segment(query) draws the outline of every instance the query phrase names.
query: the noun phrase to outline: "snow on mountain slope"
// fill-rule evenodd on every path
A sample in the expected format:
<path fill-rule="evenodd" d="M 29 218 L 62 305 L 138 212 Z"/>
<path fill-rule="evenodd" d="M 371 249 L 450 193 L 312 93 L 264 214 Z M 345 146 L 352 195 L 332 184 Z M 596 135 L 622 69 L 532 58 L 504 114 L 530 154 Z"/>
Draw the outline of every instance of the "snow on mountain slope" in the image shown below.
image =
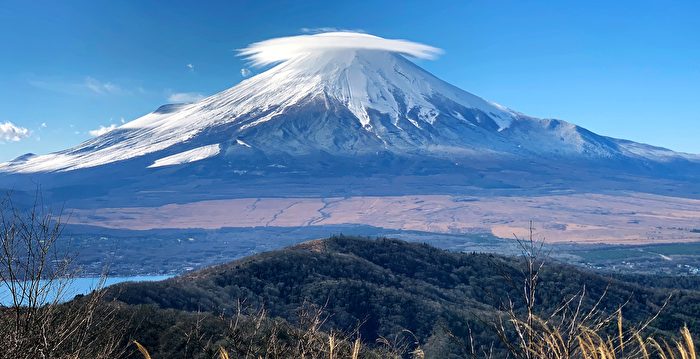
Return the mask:
<path fill-rule="evenodd" d="M 202 160 L 219 154 L 220 150 L 220 144 L 214 144 L 196 148 L 159 159 L 155 161 L 147 168 L 152 168 L 190 163 Z"/>
<path fill-rule="evenodd" d="M 300 155 L 319 152 L 349 156 L 383 151 L 404 155 L 425 155 L 447 158 L 491 155 L 514 156 L 578 156 L 598 158 L 637 157 L 656 159 L 661 152 L 600 136 L 563 121 L 537 119 L 525 116 L 461 90 L 435 77 L 407 59 L 404 55 L 422 56 L 433 51 L 424 45 L 354 33 L 328 33 L 290 38 L 285 43 L 255 44 L 243 51 L 260 63 L 283 61 L 274 67 L 231 88 L 192 104 L 164 106 L 154 112 L 123 125 L 115 130 L 67 150 L 46 155 L 30 156 L 0 165 L 0 171 L 18 173 L 69 171 L 139 158 L 148 155 L 155 156 L 149 167 L 183 164 L 214 157 L 228 158 L 253 153 Z M 663 159 L 681 156 L 663 151 Z"/>

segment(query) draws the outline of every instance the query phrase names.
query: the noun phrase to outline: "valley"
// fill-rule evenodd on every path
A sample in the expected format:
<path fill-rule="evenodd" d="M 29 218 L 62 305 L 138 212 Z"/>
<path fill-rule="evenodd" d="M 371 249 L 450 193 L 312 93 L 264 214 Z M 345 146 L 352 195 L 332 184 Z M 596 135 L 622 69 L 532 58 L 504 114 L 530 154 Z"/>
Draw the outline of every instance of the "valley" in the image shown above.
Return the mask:
<path fill-rule="evenodd" d="M 247 256 L 279 249 L 310 240 L 342 234 L 374 238 L 378 237 L 395 238 L 411 242 L 425 243 L 435 247 L 455 252 L 497 253 L 503 255 L 518 256 L 523 251 L 514 240 L 475 230 L 469 233 L 451 234 L 389 229 L 362 225 L 324 225 L 297 227 L 264 227 L 201 229 L 169 229 L 131 230 L 69 225 L 65 229 L 66 236 L 58 243 L 62 252 L 75 254 L 75 265 L 80 268 L 79 276 L 100 276 L 107 269 L 110 276 L 139 276 L 178 275 L 216 265 Z M 544 244 L 552 260 L 603 273 L 694 276 L 698 274 L 700 259 L 700 242 L 636 245 L 552 243 L 548 241 Z"/>
<path fill-rule="evenodd" d="M 537 233 L 549 243 L 603 244 L 644 244 L 700 241 L 700 200 L 638 193 L 618 193 L 605 194 L 583 193 L 522 196 L 491 196 L 487 197 L 446 195 L 370 196 L 355 196 L 326 198 L 300 197 L 275 198 L 271 197 L 226 199 L 170 204 L 154 207 L 133 207 L 85 209 L 70 209 L 70 223 L 120 229 L 176 229 L 199 228 L 208 229 L 258 227 L 305 227 L 339 225 L 364 225 L 391 230 L 416 231 L 449 234 L 488 233 L 500 238 L 512 238 L 514 234 L 522 237 L 531 220 L 540 225 Z"/>

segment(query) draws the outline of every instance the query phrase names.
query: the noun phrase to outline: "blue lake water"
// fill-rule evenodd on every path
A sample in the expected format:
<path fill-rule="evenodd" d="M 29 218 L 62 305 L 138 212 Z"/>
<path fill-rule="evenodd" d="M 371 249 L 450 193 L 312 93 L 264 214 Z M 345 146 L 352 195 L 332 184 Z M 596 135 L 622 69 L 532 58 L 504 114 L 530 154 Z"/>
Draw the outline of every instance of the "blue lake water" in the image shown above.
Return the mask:
<path fill-rule="evenodd" d="M 72 299 L 77 295 L 90 293 L 100 285 L 101 278 L 97 277 L 84 277 L 82 278 L 74 278 L 67 281 L 64 289 L 60 295 L 59 301 L 67 301 Z M 158 276 L 142 276 L 120 277 L 107 277 L 104 284 L 105 287 L 115 284 L 125 282 L 133 282 L 156 281 L 167 279 L 173 277 L 168 275 L 162 275 Z M 0 285 L 0 305 L 10 305 L 12 302 L 9 289 L 4 283 Z M 58 294 L 56 288 L 50 292 L 45 302 L 53 302 L 56 298 Z"/>

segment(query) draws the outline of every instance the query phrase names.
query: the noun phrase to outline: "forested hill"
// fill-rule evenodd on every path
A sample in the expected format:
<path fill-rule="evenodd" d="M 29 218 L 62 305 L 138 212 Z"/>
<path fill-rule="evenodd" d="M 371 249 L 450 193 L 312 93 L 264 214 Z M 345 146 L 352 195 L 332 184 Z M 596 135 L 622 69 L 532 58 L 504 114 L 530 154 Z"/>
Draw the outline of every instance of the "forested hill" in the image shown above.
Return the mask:
<path fill-rule="evenodd" d="M 485 323 L 495 316 L 511 298 L 516 306 L 522 306 L 523 259 L 487 254 L 449 252 L 426 245 L 387 239 L 371 239 L 337 236 L 328 239 L 308 242 L 285 249 L 256 255 L 161 282 L 124 284 L 111 288 L 109 296 L 127 304 L 153 304 L 159 307 L 183 311 L 234 314 L 242 302 L 248 307 L 265 308 L 270 316 L 283 318 L 294 324 L 301 308 L 310 303 L 322 307 L 329 316 L 324 328 L 351 331 L 359 325 L 360 337 L 371 344 L 379 337 L 391 337 L 405 330 L 411 331 L 429 352 L 438 353 L 454 345 L 452 338 L 467 338 L 469 326 L 477 340 L 487 344 L 497 340 Z M 637 323 L 653 316 L 673 291 L 671 301 L 652 325 L 653 329 L 674 332 L 686 323 L 694 333 L 700 332 L 700 292 L 698 288 L 673 290 L 643 286 L 621 279 L 613 278 L 551 261 L 546 263 L 540 276 L 536 302 L 539 313 L 545 316 L 564 301 L 585 289 L 585 306 L 590 306 L 603 296 L 600 308 L 611 313 L 624 303 L 623 314 L 627 321 Z"/>

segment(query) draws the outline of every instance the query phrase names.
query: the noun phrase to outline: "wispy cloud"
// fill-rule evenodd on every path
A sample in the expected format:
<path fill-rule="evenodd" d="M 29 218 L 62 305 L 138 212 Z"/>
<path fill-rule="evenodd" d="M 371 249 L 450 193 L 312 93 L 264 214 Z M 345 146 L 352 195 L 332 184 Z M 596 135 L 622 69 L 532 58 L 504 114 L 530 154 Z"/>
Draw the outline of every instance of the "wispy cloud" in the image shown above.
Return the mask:
<path fill-rule="evenodd" d="M 16 142 L 29 137 L 31 135 L 31 131 L 29 129 L 15 125 L 14 123 L 8 121 L 0 124 L 0 142 Z"/>
<path fill-rule="evenodd" d="M 245 68 L 241 68 L 240 72 L 242 77 L 249 77 L 252 73 L 249 69 Z"/>
<path fill-rule="evenodd" d="M 32 78 L 27 81 L 30 86 L 43 90 L 60 93 L 74 95 L 85 93 L 85 89 L 82 84 L 76 83 L 72 83 L 60 81 L 49 79 L 38 79 Z"/>
<path fill-rule="evenodd" d="M 196 102 L 204 98 L 205 96 L 199 93 L 193 92 L 183 92 L 181 93 L 173 93 L 168 96 L 168 101 L 174 103 L 189 103 Z"/>
<path fill-rule="evenodd" d="M 40 125 L 41 128 L 47 128 L 48 126 L 46 122 L 42 122 Z"/>
<path fill-rule="evenodd" d="M 304 27 L 299 30 L 303 33 L 312 34 L 314 34 L 328 32 L 348 32 L 361 33 L 365 33 L 365 30 L 361 29 L 346 29 L 334 27 L 320 27 L 312 28 Z"/>
<path fill-rule="evenodd" d="M 110 124 L 109 126 L 98 126 L 100 127 L 94 130 L 90 130 L 88 133 L 92 136 L 96 136 L 95 137 L 103 135 L 116 129 L 118 127 L 114 124 Z"/>
<path fill-rule="evenodd" d="M 322 32 L 324 33 L 277 38 L 251 44 L 246 48 L 239 50 L 239 55 L 248 59 L 253 65 L 262 66 L 289 60 L 306 54 L 343 49 L 356 49 L 379 50 L 398 53 L 417 58 L 426 59 L 433 59 L 442 53 L 441 49 L 427 45 L 400 39 L 387 39 L 372 35 L 354 32 Z"/>
<path fill-rule="evenodd" d="M 186 65 L 186 69 L 187 67 L 190 71 L 194 71 L 195 70 L 195 66 L 192 64 L 190 63 Z"/>
<path fill-rule="evenodd" d="M 31 78 L 27 81 L 33 87 L 49 91 L 73 95 L 87 94 L 98 95 L 126 95 L 132 92 L 110 81 L 102 81 L 90 76 L 86 76 L 82 81 L 68 81 L 60 79 L 51 78 L 47 79 Z"/>
<path fill-rule="evenodd" d="M 96 79 L 92 77 L 87 77 L 84 82 L 84 86 L 91 91 L 97 94 L 123 94 L 125 91 L 120 87 L 110 82 L 103 82 Z"/>

